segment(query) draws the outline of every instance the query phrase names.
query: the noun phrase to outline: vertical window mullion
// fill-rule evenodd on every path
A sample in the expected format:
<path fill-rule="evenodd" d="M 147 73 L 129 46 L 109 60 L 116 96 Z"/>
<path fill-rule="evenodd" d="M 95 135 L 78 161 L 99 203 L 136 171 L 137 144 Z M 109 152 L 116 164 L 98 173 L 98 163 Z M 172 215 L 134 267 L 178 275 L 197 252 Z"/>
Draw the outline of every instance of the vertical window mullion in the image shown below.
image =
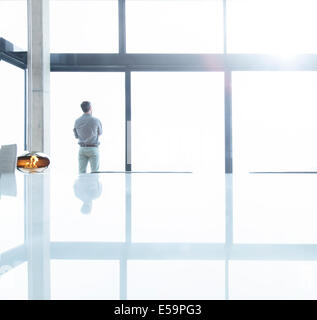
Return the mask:
<path fill-rule="evenodd" d="M 125 54 L 126 52 L 126 27 L 125 8 L 125 0 L 118 0 L 118 4 L 119 22 L 119 54 Z"/>

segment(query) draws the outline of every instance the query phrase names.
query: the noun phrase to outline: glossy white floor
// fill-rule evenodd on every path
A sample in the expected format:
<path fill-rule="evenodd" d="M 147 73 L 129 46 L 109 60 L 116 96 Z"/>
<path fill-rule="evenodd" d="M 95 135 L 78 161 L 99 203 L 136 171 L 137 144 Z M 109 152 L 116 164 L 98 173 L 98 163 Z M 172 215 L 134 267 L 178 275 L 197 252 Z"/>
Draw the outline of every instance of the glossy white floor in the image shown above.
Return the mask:
<path fill-rule="evenodd" d="M 14 175 L 1 175 L 0 183 L 0 299 L 317 299 L 317 197 L 317 174 L 265 174 L 221 175 L 212 172 L 201 176 L 188 173 L 106 173 L 68 176 L 52 172 L 28 175 L 18 172 Z"/>

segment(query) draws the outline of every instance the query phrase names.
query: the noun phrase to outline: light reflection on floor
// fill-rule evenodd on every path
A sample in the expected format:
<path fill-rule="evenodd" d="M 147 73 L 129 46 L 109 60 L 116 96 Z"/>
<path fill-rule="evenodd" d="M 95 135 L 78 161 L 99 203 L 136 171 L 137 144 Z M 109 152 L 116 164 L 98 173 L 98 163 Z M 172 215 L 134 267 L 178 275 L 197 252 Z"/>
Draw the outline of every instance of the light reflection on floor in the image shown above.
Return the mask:
<path fill-rule="evenodd" d="M 177 173 L 109 173 L 67 176 L 53 172 L 45 174 L 27 175 L 17 173 L 11 177 L 0 177 L 1 192 L 0 205 L 0 300 L 7 299 L 317 299 L 317 237 L 314 231 L 317 220 L 317 200 L 314 194 L 317 183 L 317 174 L 264 174 L 222 175 L 211 173 L 204 175 Z"/>

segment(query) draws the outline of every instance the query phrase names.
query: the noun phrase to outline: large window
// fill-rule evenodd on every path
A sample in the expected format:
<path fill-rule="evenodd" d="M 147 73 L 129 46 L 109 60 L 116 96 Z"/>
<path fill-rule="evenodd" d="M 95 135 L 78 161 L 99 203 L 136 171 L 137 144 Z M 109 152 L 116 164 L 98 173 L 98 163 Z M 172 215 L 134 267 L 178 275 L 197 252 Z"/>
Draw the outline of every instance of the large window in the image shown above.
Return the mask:
<path fill-rule="evenodd" d="M 90 0 L 86 1 L 78 0 L 50 0 L 50 31 L 51 29 L 50 40 L 51 52 L 56 52 L 60 53 L 73 52 L 107 53 L 118 52 L 118 0 Z"/>
<path fill-rule="evenodd" d="M 25 51 L 27 50 L 27 0 L 0 0 L 0 37 L 1 37 L 9 41 L 19 48 Z"/>
<path fill-rule="evenodd" d="M 224 104 L 223 73 L 197 72 L 134 72 L 132 77 L 132 161 L 134 170 L 191 171 L 195 173 L 200 173 L 208 171 L 219 172 L 224 172 Z"/>
<path fill-rule="evenodd" d="M 317 136 L 317 129 L 315 121 L 317 114 L 317 98 L 315 94 L 317 76 L 317 72 L 234 72 L 232 86 L 233 96 L 233 158 L 235 171 L 312 171 L 317 169 L 317 152 L 315 147 Z"/>
<path fill-rule="evenodd" d="M 82 101 L 87 100 L 91 102 L 93 110 L 93 115 L 101 120 L 103 128 L 103 133 L 100 137 L 100 151 L 101 163 L 100 170 L 124 170 L 125 166 L 125 122 L 124 91 L 124 73 L 51 73 L 51 151 L 52 167 L 64 172 L 78 172 L 78 140 L 75 139 L 73 131 L 75 120 L 83 114 L 80 105 Z"/>
<path fill-rule="evenodd" d="M 24 150 L 24 78 L 24 71 L 3 61 L 0 61 L 0 90 L 2 114 L 0 118 L 0 145 L 9 144 L 17 144 L 19 154 Z"/>
<path fill-rule="evenodd" d="M 223 15 L 222 0 L 126 0 L 127 49 L 127 52 L 132 53 L 218 53 L 223 52 Z"/>
<path fill-rule="evenodd" d="M 297 53 L 317 53 L 317 44 L 314 40 L 317 21 L 315 16 L 317 5 L 316 0 L 227 0 L 227 18 L 228 52 L 233 53 L 270 53 L 287 55 Z"/>

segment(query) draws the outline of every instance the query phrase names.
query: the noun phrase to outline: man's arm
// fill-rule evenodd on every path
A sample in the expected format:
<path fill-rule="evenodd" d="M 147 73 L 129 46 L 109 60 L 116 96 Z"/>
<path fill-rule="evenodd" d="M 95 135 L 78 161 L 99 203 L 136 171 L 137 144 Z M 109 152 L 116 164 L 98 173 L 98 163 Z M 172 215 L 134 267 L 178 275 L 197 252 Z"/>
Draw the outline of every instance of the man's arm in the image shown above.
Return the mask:
<path fill-rule="evenodd" d="M 102 125 L 100 121 L 99 120 L 98 131 L 98 135 L 99 137 L 102 133 Z"/>
<path fill-rule="evenodd" d="M 74 128 L 73 131 L 76 139 L 78 139 L 78 134 L 76 130 L 76 128 Z"/>

